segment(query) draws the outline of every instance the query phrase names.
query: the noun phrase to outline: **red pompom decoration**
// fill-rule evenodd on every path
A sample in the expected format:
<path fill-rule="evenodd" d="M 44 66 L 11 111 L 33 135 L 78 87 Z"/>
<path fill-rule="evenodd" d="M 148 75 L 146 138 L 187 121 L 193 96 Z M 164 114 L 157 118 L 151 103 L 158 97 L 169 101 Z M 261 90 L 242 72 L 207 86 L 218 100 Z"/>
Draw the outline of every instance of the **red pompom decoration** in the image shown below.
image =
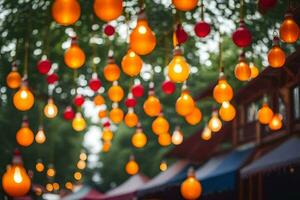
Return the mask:
<path fill-rule="evenodd" d="M 134 97 L 137 98 L 142 97 L 144 94 L 144 87 L 140 84 L 133 86 L 132 91 L 131 91 Z"/>
<path fill-rule="evenodd" d="M 137 102 L 135 98 L 128 98 L 127 100 L 126 98 L 125 105 L 126 107 L 130 108 L 131 107 L 135 107 L 137 103 Z"/>
<path fill-rule="evenodd" d="M 69 121 L 74 119 L 75 115 L 75 113 L 71 106 L 70 106 L 66 107 L 66 108 L 63 114 L 64 119 Z"/>
<path fill-rule="evenodd" d="M 184 27 L 180 24 L 178 24 L 176 30 L 176 37 L 179 44 L 181 44 L 185 43 L 188 39 L 188 35 L 183 28 Z"/>
<path fill-rule="evenodd" d="M 48 84 L 53 84 L 57 82 L 58 80 L 58 75 L 55 73 L 53 73 L 47 76 L 47 80 Z"/>
<path fill-rule="evenodd" d="M 76 106 L 81 107 L 85 101 L 84 97 L 81 95 L 77 95 L 74 99 L 73 101 Z"/>
<path fill-rule="evenodd" d="M 110 122 L 108 121 L 104 123 L 103 126 L 104 127 L 109 128 L 110 126 Z"/>
<path fill-rule="evenodd" d="M 104 33 L 108 36 L 110 36 L 114 35 L 115 31 L 115 28 L 111 25 L 107 24 L 104 29 Z"/>
<path fill-rule="evenodd" d="M 171 82 L 173 81 L 167 80 L 163 82 L 162 86 L 162 90 L 165 94 L 170 95 L 174 93 L 176 89 L 176 87 L 175 83 Z"/>
<path fill-rule="evenodd" d="M 93 78 L 89 81 L 89 85 L 90 89 L 94 91 L 95 92 L 99 90 L 101 88 L 102 84 L 100 80 L 96 77 L 94 78 Z"/>
<path fill-rule="evenodd" d="M 196 34 L 199 38 L 203 38 L 207 36 L 210 32 L 211 31 L 211 27 L 210 24 L 207 23 L 203 21 L 198 22 L 195 26 L 194 29 L 194 30 Z"/>
<path fill-rule="evenodd" d="M 241 20 L 239 28 L 233 33 L 232 38 L 233 42 L 239 47 L 244 48 L 250 45 L 252 41 L 252 35 L 251 33 L 245 25 L 244 21 Z"/>
<path fill-rule="evenodd" d="M 52 64 L 50 60 L 46 59 L 47 60 L 40 60 L 37 65 L 37 68 L 40 74 L 46 74 L 50 71 Z"/>

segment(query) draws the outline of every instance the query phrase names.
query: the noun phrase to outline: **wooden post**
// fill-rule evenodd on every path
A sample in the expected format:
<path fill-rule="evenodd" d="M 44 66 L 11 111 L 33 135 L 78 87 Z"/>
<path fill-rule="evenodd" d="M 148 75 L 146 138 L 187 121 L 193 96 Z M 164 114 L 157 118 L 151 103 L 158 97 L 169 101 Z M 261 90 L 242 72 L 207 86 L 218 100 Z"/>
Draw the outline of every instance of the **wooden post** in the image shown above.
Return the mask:
<path fill-rule="evenodd" d="M 252 176 L 249 176 L 249 200 L 253 200 L 253 189 L 252 180 Z"/>
<path fill-rule="evenodd" d="M 262 180 L 262 176 L 259 172 L 258 179 L 258 200 L 263 200 L 263 194 L 262 196 L 263 189 Z"/>

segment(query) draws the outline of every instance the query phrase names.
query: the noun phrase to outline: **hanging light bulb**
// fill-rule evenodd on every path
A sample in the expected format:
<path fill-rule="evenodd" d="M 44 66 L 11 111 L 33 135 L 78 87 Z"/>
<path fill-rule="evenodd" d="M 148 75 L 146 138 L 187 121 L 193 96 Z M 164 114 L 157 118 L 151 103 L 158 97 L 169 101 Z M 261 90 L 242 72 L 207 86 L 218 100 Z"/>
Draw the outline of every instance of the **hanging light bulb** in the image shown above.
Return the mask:
<path fill-rule="evenodd" d="M 49 192 L 52 192 L 53 190 L 53 185 L 50 183 L 49 182 L 46 186 L 46 190 Z"/>
<path fill-rule="evenodd" d="M 259 74 L 259 70 L 256 65 L 253 64 L 255 63 L 250 63 L 251 76 L 251 80 L 252 79 L 256 78 Z"/>
<path fill-rule="evenodd" d="M 258 119 L 261 124 L 269 124 L 273 117 L 273 115 L 274 115 L 272 110 L 267 103 L 264 103 L 262 107 L 262 108 L 259 109 L 258 114 Z"/>
<path fill-rule="evenodd" d="M 116 19 L 120 16 L 122 15 L 123 7 L 123 0 L 94 0 L 94 4 L 93 6 L 94 12 L 98 18 L 104 21 L 108 22 Z"/>
<path fill-rule="evenodd" d="M 29 91 L 28 85 L 26 80 L 23 80 L 20 89 L 15 94 L 13 97 L 13 101 L 14 105 L 18 110 L 22 111 L 26 111 L 30 109 L 31 109 L 34 104 L 34 97 L 30 90 Z"/>
<path fill-rule="evenodd" d="M 92 75 L 92 78 L 90 79 L 88 84 L 90 89 L 95 92 L 96 92 L 101 88 L 102 84 L 99 78 L 98 77 L 97 73 L 95 71 Z"/>
<path fill-rule="evenodd" d="M 186 122 L 187 122 L 191 125 L 197 125 L 202 119 L 202 114 L 200 109 L 196 106 L 195 106 L 193 110 L 190 114 L 186 115 L 185 118 Z"/>
<path fill-rule="evenodd" d="M 225 101 L 230 101 L 233 97 L 233 90 L 231 86 L 228 83 L 223 72 L 221 72 L 219 76 L 218 84 L 214 87 L 213 94 L 213 96 L 216 102 L 221 103 Z"/>
<path fill-rule="evenodd" d="M 81 10 L 80 5 L 77 0 L 55 0 L 53 4 L 52 5 L 52 15 L 54 19 L 57 23 L 61 25 L 68 26 L 73 24 L 80 18 Z"/>
<path fill-rule="evenodd" d="M 156 45 L 156 39 L 155 35 L 149 26 L 147 21 L 145 12 L 142 10 L 138 16 L 137 24 L 135 28 L 133 30 L 130 35 L 130 48 L 136 53 L 140 55 L 146 55 L 152 52 L 154 49 Z"/>
<path fill-rule="evenodd" d="M 110 150 L 111 144 L 111 142 L 109 141 L 105 142 L 104 141 L 102 148 L 102 152 L 106 153 Z"/>
<path fill-rule="evenodd" d="M 86 57 L 85 54 L 81 48 L 79 47 L 78 42 L 76 37 L 73 37 L 72 39 L 70 48 L 66 50 L 65 54 L 64 55 L 64 61 L 67 66 L 72 69 L 77 69 L 83 66 L 85 62 Z"/>
<path fill-rule="evenodd" d="M 195 177 L 195 172 L 193 168 L 190 168 L 188 172 L 188 176 L 186 180 L 181 184 L 181 195 L 182 195 L 184 199 L 191 200 L 199 199 L 202 193 L 202 187 L 200 183 Z"/>
<path fill-rule="evenodd" d="M 43 163 L 39 160 L 38 160 L 35 167 L 36 167 L 36 171 L 40 173 L 44 171 L 45 167 Z"/>
<path fill-rule="evenodd" d="M 283 67 L 285 63 L 286 57 L 285 53 L 279 45 L 279 39 L 276 35 L 273 40 L 273 47 L 269 50 L 268 55 L 268 61 L 270 66 L 274 68 L 279 68 Z"/>
<path fill-rule="evenodd" d="M 31 182 L 30 178 L 27 173 L 25 168 L 23 167 L 23 163 L 20 152 L 16 149 L 13 156 L 12 165 L 8 167 L 6 171 L 2 177 L 2 186 L 6 194 L 11 197 L 18 197 L 25 196 L 29 191 L 31 186 Z"/>
<path fill-rule="evenodd" d="M 159 167 L 162 172 L 166 171 L 168 168 L 168 166 L 166 162 L 164 161 L 163 160 L 160 164 L 160 167 Z"/>
<path fill-rule="evenodd" d="M 64 119 L 70 121 L 68 120 L 73 120 L 75 116 L 75 113 L 72 107 L 71 106 L 67 106 L 63 114 Z"/>
<path fill-rule="evenodd" d="M 53 189 L 54 191 L 58 191 L 60 187 L 60 185 L 59 184 L 55 182 L 54 184 L 53 182 Z"/>
<path fill-rule="evenodd" d="M 80 181 L 82 179 L 82 175 L 81 172 L 75 172 L 74 175 L 74 179 L 78 181 Z"/>
<path fill-rule="evenodd" d="M 103 96 L 99 94 L 98 94 L 94 97 L 94 101 L 93 99 L 95 106 L 100 106 L 105 104 L 105 100 Z"/>
<path fill-rule="evenodd" d="M 48 168 L 46 173 L 48 177 L 54 177 L 56 175 L 56 171 L 53 166 L 52 164 L 49 164 Z"/>
<path fill-rule="evenodd" d="M 52 64 L 52 62 L 48 59 L 43 59 L 39 61 L 37 65 L 37 69 L 39 72 L 39 73 L 44 75 L 49 74 L 47 73 L 51 70 Z"/>
<path fill-rule="evenodd" d="M 222 126 L 222 122 L 220 120 L 218 116 L 218 112 L 217 111 L 213 111 L 212 116 L 208 123 L 208 128 L 213 132 L 217 132 L 221 130 Z"/>
<path fill-rule="evenodd" d="M 277 113 L 275 114 L 274 114 L 270 122 L 269 121 L 269 125 L 268 125 L 271 130 L 275 131 L 281 129 L 283 124 L 282 123 L 282 115 Z"/>
<path fill-rule="evenodd" d="M 137 148 L 142 148 L 146 145 L 147 141 L 147 137 L 146 136 L 143 132 L 139 124 L 138 127 L 136 131 L 133 135 L 131 139 L 132 145 Z"/>
<path fill-rule="evenodd" d="M 159 135 L 164 133 L 168 133 L 169 129 L 169 123 L 165 117 L 164 117 L 162 113 L 152 122 L 152 130 L 155 134 Z"/>
<path fill-rule="evenodd" d="M 58 111 L 57 107 L 54 103 L 53 99 L 51 98 L 49 98 L 48 101 L 47 105 L 44 108 L 44 113 L 46 117 L 51 119 L 56 117 Z"/>
<path fill-rule="evenodd" d="M 222 120 L 225 121 L 231 121 L 235 118 L 236 114 L 236 110 L 234 106 L 229 102 L 225 101 L 226 102 L 223 102 L 220 109 L 219 110 L 219 114 Z"/>
<path fill-rule="evenodd" d="M 201 137 L 202 139 L 207 141 L 211 139 L 212 135 L 212 131 L 210 130 L 208 126 L 205 126 L 205 127 L 201 135 Z"/>
<path fill-rule="evenodd" d="M 102 140 L 105 142 L 111 141 L 113 138 L 113 134 L 109 127 L 110 126 L 105 126 L 107 127 L 104 127 L 102 134 Z"/>
<path fill-rule="evenodd" d="M 172 138 L 170 134 L 168 133 L 163 133 L 159 135 L 158 138 L 158 142 L 161 146 L 165 147 L 170 145 L 172 141 Z"/>
<path fill-rule="evenodd" d="M 18 131 L 16 135 L 16 140 L 19 145 L 24 147 L 28 147 L 29 146 L 33 143 L 34 139 L 34 134 L 30 128 L 29 127 L 29 123 L 27 119 L 28 118 L 24 118 L 20 129 Z"/>
<path fill-rule="evenodd" d="M 41 144 L 43 144 L 46 140 L 46 138 L 43 127 L 41 126 L 40 126 L 38 131 L 35 137 L 35 139 L 36 143 Z"/>
<path fill-rule="evenodd" d="M 154 91 L 154 84 L 152 81 L 149 86 L 149 92 L 148 97 L 144 103 L 143 106 L 143 108 L 146 114 L 151 117 L 158 116 L 160 113 L 162 108 L 161 107 L 160 100 L 155 96 Z"/>
<path fill-rule="evenodd" d="M 138 116 L 134 113 L 134 109 L 133 108 L 129 108 L 128 111 L 128 112 L 125 116 L 124 120 L 126 125 L 131 128 L 137 125 L 138 121 Z"/>
<path fill-rule="evenodd" d="M 79 160 L 77 163 L 77 168 L 81 170 L 84 170 L 86 167 L 86 162 L 82 160 Z"/>
<path fill-rule="evenodd" d="M 179 46 L 177 46 L 174 50 L 173 56 L 174 54 L 174 56 L 172 60 L 169 64 L 167 68 L 168 78 L 169 76 L 170 80 L 176 83 L 182 83 L 188 79 L 190 72 L 190 67 L 188 63 L 186 61 L 182 54 L 182 52 Z"/>
<path fill-rule="evenodd" d="M 124 115 L 124 114 L 123 110 L 119 108 L 117 103 L 113 103 L 113 109 L 110 111 L 109 116 L 112 121 L 113 122 L 117 124 L 120 124 L 118 123 L 122 122 Z"/>
<path fill-rule="evenodd" d="M 180 97 L 177 99 L 175 107 L 176 107 L 176 111 L 179 115 L 184 116 L 186 116 L 192 113 L 195 107 L 195 103 L 193 99 L 190 95 L 188 89 L 187 91 L 186 86 L 183 86 L 182 92 Z"/>
<path fill-rule="evenodd" d="M 17 70 L 17 67 L 15 63 L 14 63 L 12 67 L 12 71 L 7 75 L 6 80 L 7 86 L 12 89 L 15 89 L 20 87 L 22 79 L 21 76 Z"/>
<path fill-rule="evenodd" d="M 170 78 L 166 78 L 166 79 L 163 83 L 161 87 L 163 92 L 168 95 L 170 95 L 174 93 L 176 89 L 176 84 L 173 82 L 169 80 L 168 79 Z"/>
<path fill-rule="evenodd" d="M 293 16 L 292 13 L 288 12 L 289 13 L 286 13 L 284 20 L 280 27 L 280 36 L 281 40 L 287 43 L 292 43 L 296 42 L 299 38 L 300 34 L 300 30 L 298 25 L 295 21 Z"/>
<path fill-rule="evenodd" d="M 75 117 L 72 122 L 72 126 L 74 130 L 79 132 L 84 130 L 86 127 L 86 123 L 80 112 L 79 112 L 77 113 L 76 113 Z"/>
<path fill-rule="evenodd" d="M 117 65 L 112 57 L 109 57 L 108 59 L 108 63 L 104 68 L 103 72 L 104 76 L 107 81 L 113 82 L 118 80 L 120 76 L 120 69 L 118 65 Z"/>
<path fill-rule="evenodd" d="M 176 127 L 172 135 L 172 143 L 175 145 L 180 145 L 183 141 L 183 134 L 180 129 L 180 127 Z"/>
<path fill-rule="evenodd" d="M 114 85 L 110 87 L 108 91 L 108 96 L 111 101 L 115 102 L 119 102 L 123 99 L 124 95 L 124 92 L 121 86 L 119 86 L 117 81 L 114 81 L 113 84 Z"/>
<path fill-rule="evenodd" d="M 79 159 L 85 161 L 87 160 L 87 154 L 85 152 L 81 152 L 79 156 Z"/>
<path fill-rule="evenodd" d="M 241 20 L 238 29 L 233 33 L 232 38 L 232 39 L 236 46 L 241 47 L 239 48 L 244 48 L 250 46 L 252 42 L 252 35 L 248 28 L 246 26 L 243 20 Z"/>
<path fill-rule="evenodd" d="M 137 84 L 133 86 L 131 90 L 132 93 L 135 98 L 139 98 L 143 96 L 144 94 L 144 90 L 145 92 L 143 85 L 139 84 Z"/>
<path fill-rule="evenodd" d="M 85 100 L 84 96 L 80 94 L 77 94 L 73 100 L 73 103 L 78 107 L 80 107 L 84 104 Z"/>
<path fill-rule="evenodd" d="M 65 187 L 67 189 L 72 191 L 73 189 L 73 184 L 70 182 L 66 182 Z"/>
<path fill-rule="evenodd" d="M 250 79 L 251 75 L 251 70 L 249 66 L 246 61 L 244 53 L 242 53 L 239 58 L 239 63 L 236 65 L 234 73 L 235 73 L 235 76 L 238 80 L 243 81 L 248 81 Z"/>
<path fill-rule="evenodd" d="M 174 5 L 176 9 L 183 11 L 188 11 L 192 10 L 197 6 L 198 2 L 198 0 L 172 0 L 172 4 Z"/>
<path fill-rule="evenodd" d="M 139 170 L 139 166 L 135 160 L 134 156 L 132 155 L 131 155 L 129 160 L 127 164 L 126 165 L 125 169 L 126 171 L 129 175 L 133 175 L 137 174 Z"/>
<path fill-rule="evenodd" d="M 127 75 L 133 77 L 138 76 L 142 68 L 143 64 L 143 61 L 138 54 L 136 54 L 133 50 L 129 49 L 126 55 L 123 57 L 121 65 L 122 67 L 123 72 Z"/>
<path fill-rule="evenodd" d="M 106 116 L 107 118 L 107 111 L 105 110 L 100 110 L 98 113 L 98 117 L 101 119 L 105 118 Z"/>

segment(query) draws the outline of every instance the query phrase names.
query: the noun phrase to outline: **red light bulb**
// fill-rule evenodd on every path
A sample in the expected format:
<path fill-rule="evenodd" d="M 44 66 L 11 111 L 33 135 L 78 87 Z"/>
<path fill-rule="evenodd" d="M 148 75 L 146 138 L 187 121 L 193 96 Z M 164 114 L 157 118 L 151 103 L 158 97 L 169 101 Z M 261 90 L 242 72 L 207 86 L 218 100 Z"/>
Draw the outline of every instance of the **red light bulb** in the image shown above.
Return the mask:
<path fill-rule="evenodd" d="M 203 38 L 207 36 L 210 33 L 211 29 L 210 24 L 207 23 L 203 21 L 198 22 L 195 26 L 194 29 L 194 30 L 196 34 L 199 38 Z"/>
<path fill-rule="evenodd" d="M 84 97 L 81 95 L 77 95 L 74 99 L 73 101 L 76 106 L 81 107 L 85 101 Z"/>
<path fill-rule="evenodd" d="M 40 74 L 46 74 L 50 71 L 52 64 L 50 60 L 46 59 L 47 60 L 40 60 L 37 65 L 37 68 Z"/>
<path fill-rule="evenodd" d="M 134 86 L 133 87 L 131 91 L 134 97 L 137 98 L 142 97 L 144 94 L 144 87 L 140 84 L 138 84 Z"/>
<path fill-rule="evenodd" d="M 248 47 L 252 42 L 252 35 L 248 28 L 246 26 L 243 20 L 241 20 L 240 23 L 240 25 L 237 30 L 233 33 L 232 38 L 233 42 L 239 47 L 242 48 Z"/>
<path fill-rule="evenodd" d="M 66 108 L 63 114 L 64 119 L 70 121 L 74 119 L 75 115 L 75 113 L 72 107 L 70 106 L 66 107 Z"/>
<path fill-rule="evenodd" d="M 162 90 L 165 94 L 170 95 L 174 93 L 176 89 L 176 87 L 175 83 L 171 82 L 173 81 L 167 80 L 163 82 L 162 86 Z"/>
<path fill-rule="evenodd" d="M 55 73 L 53 73 L 47 76 L 47 83 L 50 84 L 55 84 L 58 80 L 58 75 Z"/>

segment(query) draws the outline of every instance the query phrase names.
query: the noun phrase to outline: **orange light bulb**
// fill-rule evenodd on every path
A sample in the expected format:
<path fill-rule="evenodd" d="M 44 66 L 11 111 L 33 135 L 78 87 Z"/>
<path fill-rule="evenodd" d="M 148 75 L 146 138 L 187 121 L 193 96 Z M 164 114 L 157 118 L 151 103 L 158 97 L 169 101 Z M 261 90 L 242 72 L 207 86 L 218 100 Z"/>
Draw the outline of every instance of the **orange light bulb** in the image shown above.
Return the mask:
<path fill-rule="evenodd" d="M 244 55 L 242 54 L 240 57 L 239 63 L 236 65 L 234 73 L 235 73 L 235 76 L 238 80 L 243 81 L 248 81 L 251 77 L 251 70 L 245 59 Z"/>
<path fill-rule="evenodd" d="M 74 179 L 78 181 L 80 181 L 82 178 L 82 174 L 79 172 L 75 172 L 74 175 Z"/>
<path fill-rule="evenodd" d="M 152 130 L 155 134 L 159 135 L 164 133 L 168 133 L 169 129 L 169 123 L 165 117 L 162 114 L 156 118 L 152 123 Z"/>
<path fill-rule="evenodd" d="M 132 127 L 131 128 L 137 125 L 138 121 L 138 116 L 135 114 L 133 109 L 131 108 L 129 108 L 129 110 L 127 114 L 126 114 L 124 119 L 125 123 L 128 127 Z"/>
<path fill-rule="evenodd" d="M 102 148 L 102 152 L 106 153 L 109 152 L 111 146 L 111 142 L 109 140 L 108 142 L 104 142 Z"/>
<path fill-rule="evenodd" d="M 41 161 L 38 161 L 36 164 L 36 171 L 40 173 L 44 171 L 45 166 L 44 165 Z"/>
<path fill-rule="evenodd" d="M 172 143 L 175 145 L 180 145 L 183 141 L 183 134 L 178 126 L 177 128 L 176 126 L 175 130 L 172 135 Z"/>
<path fill-rule="evenodd" d="M 163 160 L 160 164 L 160 169 L 162 172 L 167 170 L 168 168 L 168 166 L 166 162 L 164 161 Z"/>
<path fill-rule="evenodd" d="M 285 63 L 286 57 L 285 53 L 279 45 L 279 39 L 276 35 L 274 38 L 274 43 L 273 47 L 269 50 L 268 55 L 268 61 L 270 66 L 274 68 L 279 68 L 283 67 Z"/>
<path fill-rule="evenodd" d="M 251 74 L 251 79 L 252 79 L 256 78 L 259 74 L 259 68 L 258 70 L 257 66 L 255 66 L 252 62 L 250 66 Z"/>
<path fill-rule="evenodd" d="M 79 159 L 84 161 L 87 160 L 87 154 L 85 152 L 81 152 L 79 156 Z"/>
<path fill-rule="evenodd" d="M 112 121 L 113 122 L 117 124 L 120 124 L 118 123 L 122 122 L 124 115 L 124 114 L 123 110 L 117 107 L 114 107 L 110 112 L 109 116 Z"/>
<path fill-rule="evenodd" d="M 186 122 L 187 122 L 191 125 L 197 125 L 202 119 L 202 114 L 200 109 L 199 108 L 195 106 L 193 110 L 190 114 L 186 115 L 185 118 Z"/>
<path fill-rule="evenodd" d="M 170 134 L 168 133 L 163 133 L 159 135 L 158 138 L 158 142 L 161 146 L 165 147 L 170 145 L 172 141 L 172 138 Z"/>
<path fill-rule="evenodd" d="M 172 60 L 169 64 L 167 68 L 168 71 L 167 72 L 168 76 L 172 82 L 178 83 L 182 83 L 188 79 L 190 72 L 190 67 L 183 56 L 182 57 L 182 52 L 180 48 L 178 47 L 176 47 L 174 51 L 174 56 Z"/>
<path fill-rule="evenodd" d="M 156 39 L 155 35 L 149 26 L 146 17 L 145 13 L 142 11 L 143 12 L 139 14 L 137 24 L 133 31 L 131 32 L 130 37 L 130 48 L 136 53 L 140 55 L 146 55 L 152 52 L 154 49 L 156 45 Z"/>
<path fill-rule="evenodd" d="M 43 127 L 40 127 L 35 137 L 35 139 L 36 143 L 41 144 L 43 144 L 46 140 L 46 135 L 45 135 Z"/>
<path fill-rule="evenodd" d="M 221 108 L 219 110 L 219 114 L 222 120 L 225 121 L 231 121 L 235 118 L 236 114 L 236 110 L 234 106 L 228 102 L 224 101 L 226 102 L 223 102 Z"/>
<path fill-rule="evenodd" d="M 143 108 L 146 114 L 151 117 L 157 116 L 159 115 L 161 111 L 161 107 L 160 100 L 155 96 L 153 95 L 155 94 L 150 94 L 146 100 L 143 105 Z"/>
<path fill-rule="evenodd" d="M 179 115 L 184 116 L 188 115 L 192 113 L 195 107 L 195 103 L 193 99 L 190 95 L 188 91 L 187 90 L 183 90 L 180 97 L 177 99 L 176 104 L 176 111 Z"/>
<path fill-rule="evenodd" d="M 281 115 L 277 113 L 278 114 L 274 114 L 270 122 L 269 123 L 269 128 L 274 131 L 281 129 L 283 124 L 282 123 L 282 115 Z"/>
<path fill-rule="evenodd" d="M 34 97 L 33 95 L 27 86 L 27 84 L 23 82 L 20 88 L 17 92 L 13 97 L 13 101 L 14 105 L 18 110 L 22 111 L 26 111 L 30 109 L 31 109 L 34 104 Z"/>
<path fill-rule="evenodd" d="M 123 99 L 124 95 L 124 92 L 121 86 L 119 86 L 117 81 L 116 81 L 112 84 L 114 85 L 110 87 L 108 91 L 108 96 L 111 101 L 115 102 L 119 102 Z"/>
<path fill-rule="evenodd" d="M 100 110 L 98 113 L 98 117 L 101 119 L 105 118 L 107 115 L 107 111 L 105 110 Z"/>
<path fill-rule="evenodd" d="M 116 19 L 120 16 L 122 15 L 123 7 L 123 0 L 95 0 L 93 6 L 94 12 L 98 18 L 104 21 L 108 22 Z"/>
<path fill-rule="evenodd" d="M 203 131 L 201 135 L 201 137 L 202 139 L 207 141 L 211 139 L 212 135 L 212 131 L 207 127 L 209 126 L 206 126 Z"/>
<path fill-rule="evenodd" d="M 135 160 L 133 156 L 131 156 L 129 161 L 126 165 L 125 169 L 126 171 L 129 175 L 133 175 L 137 174 L 139 170 L 139 166 Z"/>
<path fill-rule="evenodd" d="M 20 87 L 21 83 L 21 78 L 22 80 L 21 76 L 17 70 L 17 68 L 15 64 L 14 64 L 12 68 L 12 71 L 7 75 L 6 80 L 7 86 L 12 89 L 15 89 Z"/>
<path fill-rule="evenodd" d="M 216 132 L 220 131 L 222 127 L 222 123 L 219 118 L 218 115 L 218 114 L 215 110 L 212 114 L 212 116 L 208 123 L 208 127 L 212 132 Z"/>
<path fill-rule="evenodd" d="M 73 184 L 71 182 L 67 182 L 65 185 L 65 188 L 69 190 L 73 190 Z"/>
<path fill-rule="evenodd" d="M 29 125 L 27 120 L 24 120 L 21 127 L 18 131 L 16 135 L 16 140 L 19 145 L 24 147 L 28 147 L 29 146 L 33 143 L 34 139 L 34 135 L 33 131 L 29 128 Z"/>
<path fill-rule="evenodd" d="M 49 182 L 46 186 L 46 190 L 49 192 L 52 192 L 53 190 L 53 185 L 50 183 Z"/>
<path fill-rule="evenodd" d="M 51 119 L 56 117 L 58 112 L 57 106 L 54 103 L 53 99 L 51 97 L 48 101 L 47 105 L 44 108 L 44 113 L 46 117 Z"/>
<path fill-rule="evenodd" d="M 126 55 L 123 57 L 121 65 L 122 67 L 123 72 L 127 75 L 133 77 L 138 76 L 141 70 L 143 65 L 143 61 L 140 57 L 140 56 L 130 49 L 129 49 Z"/>
<path fill-rule="evenodd" d="M 172 2 L 176 9 L 183 11 L 188 11 L 192 10 L 197 6 L 198 2 L 198 0 L 172 0 Z"/>
<path fill-rule="evenodd" d="M 47 172 L 46 173 L 48 177 L 54 177 L 56 175 L 56 171 L 52 165 L 51 164 L 48 168 Z"/>
<path fill-rule="evenodd" d="M 146 136 L 139 127 L 136 132 L 133 135 L 131 139 L 132 145 L 137 148 L 142 148 L 146 145 L 147 141 L 147 137 Z"/>
<path fill-rule="evenodd" d="M 273 117 L 273 115 L 274 115 L 272 110 L 267 103 L 264 103 L 262 107 L 262 108 L 259 109 L 258 114 L 258 119 L 261 124 L 269 124 Z"/>
<path fill-rule="evenodd" d="M 82 116 L 81 113 L 77 112 L 79 113 L 76 113 L 75 117 L 72 122 L 72 126 L 74 130 L 79 132 L 84 130 L 86 128 L 86 124 L 85 120 Z"/>
<path fill-rule="evenodd" d="M 98 96 L 97 94 L 94 98 L 94 103 L 96 106 L 100 106 L 104 104 L 105 104 L 105 99 L 102 97 L 104 96 L 102 96 L 98 94 Z"/>
<path fill-rule="evenodd" d="M 80 5 L 77 0 L 55 0 L 53 4 L 52 5 L 52 15 L 54 19 L 57 23 L 61 25 L 68 26 L 73 24 L 80 18 L 81 10 Z"/>
<path fill-rule="evenodd" d="M 291 13 L 287 13 L 283 22 L 281 25 L 280 30 L 280 36 L 281 40 L 287 43 L 293 43 L 297 41 L 299 39 L 300 31 L 298 24 L 295 21 L 292 14 Z"/>
<path fill-rule="evenodd" d="M 222 72 L 220 75 L 220 77 L 218 83 L 214 88 L 213 92 L 213 96 L 216 102 L 221 103 L 225 101 L 230 101 L 233 97 L 233 90 L 231 86 L 229 85 L 224 76 Z"/>
<path fill-rule="evenodd" d="M 81 48 L 79 46 L 76 38 L 72 38 L 71 48 L 67 49 L 64 55 L 64 61 L 67 66 L 72 69 L 77 69 L 83 66 L 85 62 L 86 58 L 85 54 Z"/>
<path fill-rule="evenodd" d="M 181 185 L 181 195 L 185 198 L 183 199 L 190 200 L 194 200 L 199 199 L 202 193 L 202 187 L 199 181 L 195 178 L 195 174 L 193 170 L 189 170 L 189 173 L 187 178 Z"/>
<path fill-rule="evenodd" d="M 77 168 L 81 170 L 84 170 L 86 167 L 86 162 L 82 160 L 79 160 L 77 163 Z"/>
<path fill-rule="evenodd" d="M 111 130 L 107 127 L 105 127 L 102 133 L 102 137 L 103 141 L 108 142 L 112 140 L 113 138 L 113 134 Z"/>
<path fill-rule="evenodd" d="M 118 65 L 114 63 L 116 62 L 114 60 L 113 58 L 109 58 L 108 63 L 104 68 L 103 73 L 106 80 L 111 82 L 116 81 L 119 79 L 120 75 L 120 69 Z"/>

